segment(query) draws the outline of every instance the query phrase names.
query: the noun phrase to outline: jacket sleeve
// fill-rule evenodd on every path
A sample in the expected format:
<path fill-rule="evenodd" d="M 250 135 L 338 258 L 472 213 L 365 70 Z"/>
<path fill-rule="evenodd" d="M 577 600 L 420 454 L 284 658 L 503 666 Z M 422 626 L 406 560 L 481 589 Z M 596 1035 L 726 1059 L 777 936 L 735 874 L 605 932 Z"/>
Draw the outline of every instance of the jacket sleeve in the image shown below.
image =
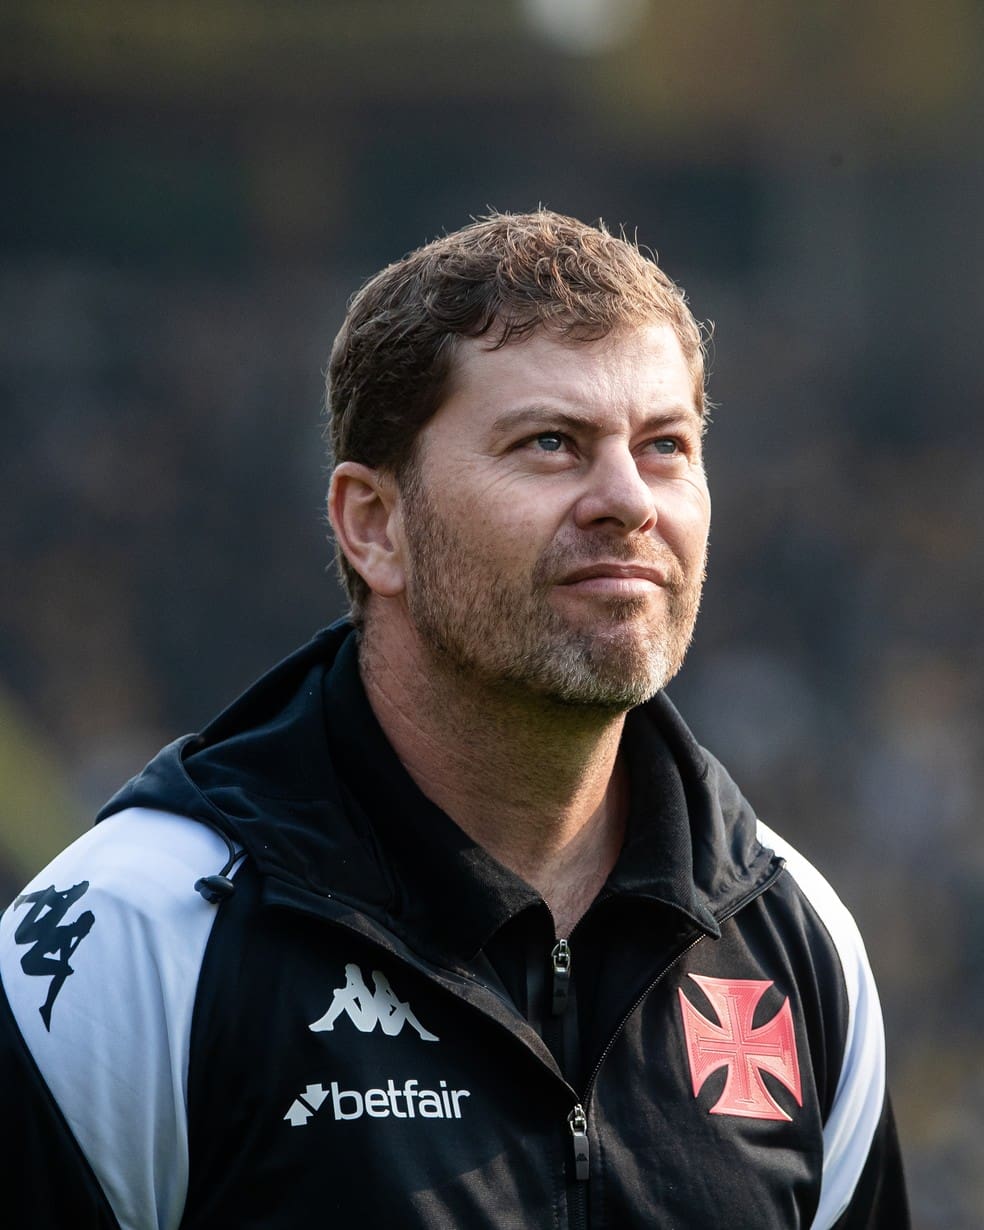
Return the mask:
<path fill-rule="evenodd" d="M 35 1065 L 14 1020 L 4 987 L 0 984 L 0 1087 L 3 1091 L 3 1138 L 0 1153 L 0 1195 L 5 1218 L 12 1225 L 35 1226 L 42 1230 L 71 1226 L 75 1230 L 115 1230 L 119 1225 L 91 1169 Z"/>
<path fill-rule="evenodd" d="M 901 1157 L 890 1099 L 886 1096 L 882 1114 L 861 1173 L 847 1209 L 835 1224 L 834 1230 L 908 1230 L 910 1219 Z"/>
<path fill-rule="evenodd" d="M 215 870 L 227 856 L 220 838 L 200 823 L 165 814 L 135 809 L 106 820 L 63 852 L 18 895 L 0 919 L 0 1084 L 8 1107 L 0 1173 L 0 1199 L 6 1216 L 15 1209 L 34 1230 L 104 1230 L 177 1230 L 187 1191 L 187 1074 L 191 1024 L 200 967 L 216 911 L 193 890 L 197 877 Z"/>
<path fill-rule="evenodd" d="M 810 1230 L 906 1230 L 909 1225 L 904 1178 L 886 1082 L 885 1036 L 879 997 L 864 945 L 855 921 L 824 877 L 787 842 L 760 823 L 759 839 L 786 860 L 787 869 L 819 917 L 836 952 L 843 981 L 831 998 L 846 1003 L 840 1071 L 833 1103 L 823 1128 L 824 1159 L 819 1205 Z"/>

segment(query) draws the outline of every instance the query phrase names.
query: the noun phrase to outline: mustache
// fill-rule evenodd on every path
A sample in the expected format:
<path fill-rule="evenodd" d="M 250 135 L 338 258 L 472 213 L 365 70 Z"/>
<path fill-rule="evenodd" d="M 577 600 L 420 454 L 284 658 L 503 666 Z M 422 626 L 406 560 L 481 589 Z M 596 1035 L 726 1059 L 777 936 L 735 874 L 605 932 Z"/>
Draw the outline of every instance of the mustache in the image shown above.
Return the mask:
<path fill-rule="evenodd" d="M 533 569 L 533 587 L 546 589 L 558 583 L 575 571 L 603 563 L 613 562 L 634 567 L 651 568 L 664 573 L 668 579 L 666 588 L 675 593 L 685 586 L 684 572 L 679 561 L 668 548 L 662 549 L 654 542 L 630 544 L 620 537 L 608 540 L 592 537 L 552 544 L 541 556 Z"/>

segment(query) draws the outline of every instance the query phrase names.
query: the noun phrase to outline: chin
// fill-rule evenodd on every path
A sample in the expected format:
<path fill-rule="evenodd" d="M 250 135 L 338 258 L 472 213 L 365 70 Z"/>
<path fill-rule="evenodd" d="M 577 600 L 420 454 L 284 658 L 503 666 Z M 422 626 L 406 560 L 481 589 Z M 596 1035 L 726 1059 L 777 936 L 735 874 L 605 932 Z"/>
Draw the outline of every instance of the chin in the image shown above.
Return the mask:
<path fill-rule="evenodd" d="M 628 643 L 623 638 L 591 637 L 561 646 L 554 646 L 537 661 L 525 663 L 525 681 L 543 694 L 566 706 L 594 708 L 622 713 L 649 700 L 677 673 L 682 662 L 682 654 L 665 645 L 655 647 L 652 641 L 640 643 L 637 638 Z"/>

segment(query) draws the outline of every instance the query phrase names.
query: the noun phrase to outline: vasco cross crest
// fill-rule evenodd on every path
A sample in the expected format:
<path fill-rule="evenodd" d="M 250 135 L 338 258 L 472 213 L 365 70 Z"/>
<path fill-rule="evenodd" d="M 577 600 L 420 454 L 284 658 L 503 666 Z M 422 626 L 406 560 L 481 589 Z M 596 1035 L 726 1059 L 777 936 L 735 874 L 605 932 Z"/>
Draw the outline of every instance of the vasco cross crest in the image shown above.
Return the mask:
<path fill-rule="evenodd" d="M 801 1084 L 792 1016 L 788 996 L 775 1016 L 759 1027 L 752 1026 L 755 1009 L 765 992 L 774 984 L 769 980 L 726 980 L 691 974 L 712 1005 L 720 1023 L 711 1022 L 689 1002 L 682 990 L 678 992 L 695 1099 L 708 1077 L 724 1065 L 728 1068 L 723 1092 L 709 1113 L 767 1120 L 790 1120 L 790 1116 L 777 1103 L 763 1081 L 762 1072 L 769 1072 L 789 1090 L 798 1105 L 802 1106 Z"/>

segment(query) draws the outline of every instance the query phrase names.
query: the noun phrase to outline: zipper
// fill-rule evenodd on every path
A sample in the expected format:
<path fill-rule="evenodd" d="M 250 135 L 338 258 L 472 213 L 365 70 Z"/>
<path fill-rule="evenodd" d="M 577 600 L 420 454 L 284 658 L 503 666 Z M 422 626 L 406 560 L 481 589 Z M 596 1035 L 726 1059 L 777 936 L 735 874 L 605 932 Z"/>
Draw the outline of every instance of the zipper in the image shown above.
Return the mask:
<path fill-rule="evenodd" d="M 575 1185 L 569 1189 L 568 1202 L 569 1224 L 573 1230 L 588 1230 L 588 1183 L 590 1176 L 590 1144 L 587 1132 L 588 1123 L 587 1113 L 596 1080 L 604 1061 L 631 1017 L 651 992 L 675 965 L 704 938 L 703 934 L 696 937 L 671 960 L 647 987 L 623 1016 L 601 1054 L 589 1078 L 581 1101 L 575 1104 L 567 1117 L 567 1122 L 574 1165 Z"/>
<path fill-rule="evenodd" d="M 570 991 L 572 956 L 568 940 L 562 937 L 555 944 L 551 952 L 552 978 L 552 996 L 551 1007 L 553 1016 L 561 1016 L 567 1007 Z"/>
<path fill-rule="evenodd" d="M 576 1184 L 569 1192 L 568 1203 L 569 1224 L 573 1230 L 587 1230 L 588 1220 L 588 1181 L 590 1173 L 590 1147 L 587 1132 L 587 1120 L 585 1110 L 579 1102 L 569 1113 L 567 1120 L 570 1133 L 574 1163 Z"/>
<path fill-rule="evenodd" d="M 562 1035 L 561 1053 L 566 1060 L 577 1054 L 579 1045 L 578 1035 L 577 1009 L 572 979 L 573 959 L 570 941 L 577 928 L 577 922 L 568 936 L 557 939 L 550 953 L 551 977 L 551 1012 L 553 1020 L 559 1025 Z M 575 1182 L 567 1191 L 568 1225 L 574 1230 L 588 1230 L 588 1182 L 590 1175 L 590 1145 L 587 1129 L 587 1116 L 582 1104 L 577 1101 L 567 1116 L 570 1154 Z"/>
<path fill-rule="evenodd" d="M 568 1115 L 567 1120 L 572 1139 L 572 1144 L 575 1167 L 575 1176 L 578 1181 L 586 1182 L 589 1178 L 590 1168 L 590 1149 L 587 1133 L 587 1121 L 585 1112 L 581 1104 L 577 1104 Z"/>

